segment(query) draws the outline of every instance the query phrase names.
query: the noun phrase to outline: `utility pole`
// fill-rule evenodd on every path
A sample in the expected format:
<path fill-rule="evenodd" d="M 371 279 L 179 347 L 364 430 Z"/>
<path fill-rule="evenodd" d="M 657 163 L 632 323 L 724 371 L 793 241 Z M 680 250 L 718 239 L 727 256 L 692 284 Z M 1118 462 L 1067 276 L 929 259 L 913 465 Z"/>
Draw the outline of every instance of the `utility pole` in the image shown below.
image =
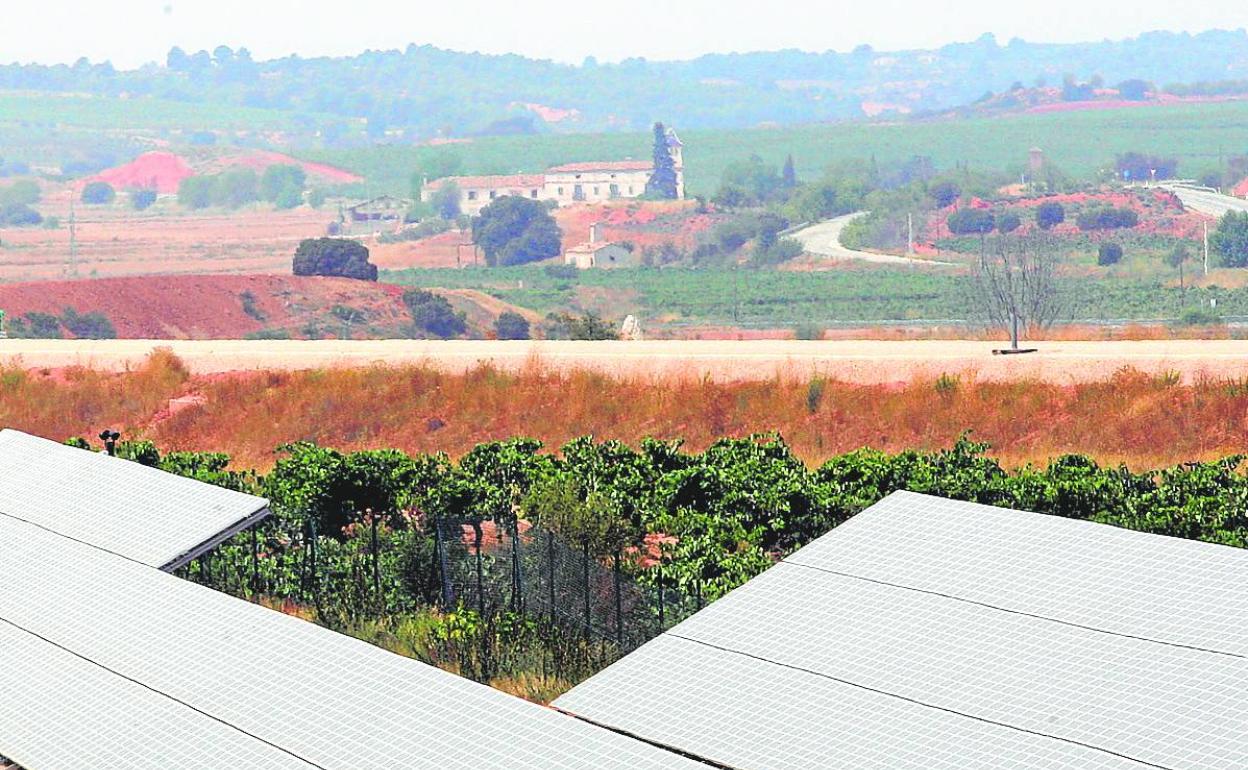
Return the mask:
<path fill-rule="evenodd" d="M 1209 242 L 1208 223 L 1207 221 L 1203 223 L 1203 258 L 1204 275 L 1207 276 L 1209 271 Z"/>

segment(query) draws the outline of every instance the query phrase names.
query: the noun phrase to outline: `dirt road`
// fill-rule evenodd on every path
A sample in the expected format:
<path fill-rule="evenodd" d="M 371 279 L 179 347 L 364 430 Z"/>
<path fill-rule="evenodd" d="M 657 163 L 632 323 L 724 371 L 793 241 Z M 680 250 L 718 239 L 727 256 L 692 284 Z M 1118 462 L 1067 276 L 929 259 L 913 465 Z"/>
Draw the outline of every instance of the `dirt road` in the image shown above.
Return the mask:
<path fill-rule="evenodd" d="M 620 376 L 658 377 L 669 376 L 707 377 L 720 381 L 768 380 L 777 376 L 808 377 L 815 373 L 859 383 L 893 383 L 950 373 L 994 380 L 1035 378 L 1066 384 L 1103 379 L 1125 366 L 1156 374 L 1178 373 L 1188 380 L 1198 377 L 1248 378 L 1248 341 L 1036 342 L 1039 353 L 1017 356 L 995 356 L 990 353 L 996 343 L 977 341 L 648 341 L 644 342 L 344 341 L 286 341 L 0 340 L 0 362 L 32 368 L 56 368 L 79 365 L 119 371 L 138 365 L 155 346 L 168 346 L 197 374 L 262 369 L 302 369 L 381 364 L 424 364 L 452 372 L 463 372 L 487 363 L 509 372 L 540 365 L 562 371 L 582 369 Z"/>
<path fill-rule="evenodd" d="M 1194 189 L 1178 185 L 1164 186 L 1175 193 L 1185 207 L 1202 214 L 1221 218 L 1227 211 L 1248 211 L 1248 200 L 1241 199 L 1205 190 Z"/>
<path fill-rule="evenodd" d="M 836 260 L 858 260 L 886 264 L 909 265 L 948 266 L 952 263 L 923 259 L 853 250 L 841 245 L 841 235 L 846 225 L 865 213 L 860 212 L 835 218 L 803 229 L 792 234 L 792 237 L 802 243 L 806 252 L 824 258 Z"/>

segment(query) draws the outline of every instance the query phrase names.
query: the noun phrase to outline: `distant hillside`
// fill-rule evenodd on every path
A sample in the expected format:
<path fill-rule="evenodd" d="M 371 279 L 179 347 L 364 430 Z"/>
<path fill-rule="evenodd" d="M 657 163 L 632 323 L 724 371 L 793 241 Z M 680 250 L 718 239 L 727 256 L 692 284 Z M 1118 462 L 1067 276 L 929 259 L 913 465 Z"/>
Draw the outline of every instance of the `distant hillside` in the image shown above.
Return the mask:
<path fill-rule="evenodd" d="M 1125 40 L 1063 45 L 1029 43 L 1016 39 L 1003 46 L 990 36 L 937 49 L 883 52 L 864 45 L 848 53 L 786 51 L 705 56 L 689 61 L 659 63 L 634 58 L 615 65 L 587 61 L 576 67 L 522 57 L 459 53 L 426 46 L 340 58 L 253 60 L 247 51 L 218 47 L 213 53 L 172 51 L 165 63 L 126 72 L 84 60 L 73 66 L 11 65 L 0 67 L 0 90 L 30 93 L 88 94 L 126 101 L 123 113 L 140 121 L 145 113 L 160 114 L 160 129 L 197 132 L 196 141 L 214 141 L 202 132 L 237 130 L 255 120 L 252 130 L 297 143 L 333 146 L 379 140 L 398 142 L 484 135 L 560 132 L 640 131 L 657 118 L 690 130 L 805 123 L 949 109 L 1010 88 L 1012 84 L 1060 86 L 1065 75 L 1113 83 L 1135 78 L 1158 84 L 1248 79 L 1248 32 L 1208 31 L 1197 35 L 1156 32 Z M 74 112 L 66 102 L 54 110 L 0 111 L 0 132 L 16 124 L 47 129 L 74 125 Z M 100 114 L 97 103 L 87 113 Z"/>

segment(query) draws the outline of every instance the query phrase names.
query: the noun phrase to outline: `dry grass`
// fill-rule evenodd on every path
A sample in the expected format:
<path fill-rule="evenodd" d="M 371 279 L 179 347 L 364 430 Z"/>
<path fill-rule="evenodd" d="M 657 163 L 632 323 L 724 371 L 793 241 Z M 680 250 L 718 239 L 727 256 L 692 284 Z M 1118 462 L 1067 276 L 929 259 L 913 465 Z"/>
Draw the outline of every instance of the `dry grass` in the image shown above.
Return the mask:
<path fill-rule="evenodd" d="M 691 449 L 701 449 L 719 437 L 778 430 L 804 459 L 813 463 L 863 445 L 892 451 L 946 447 L 965 429 L 994 446 L 994 454 L 1007 463 L 1040 462 L 1066 452 L 1083 452 L 1106 462 L 1123 461 L 1140 468 L 1248 451 L 1248 382 L 1204 380 L 1188 385 L 1173 377 L 1124 370 L 1101 382 L 1067 385 L 1036 381 L 980 382 L 968 376 L 915 380 L 903 385 L 868 385 L 780 377 L 749 383 L 724 383 L 692 378 L 618 378 L 582 371 L 555 373 L 535 361 L 514 375 L 483 366 L 466 374 L 443 373 L 417 366 L 191 376 L 172 354 L 157 351 L 141 368 L 115 375 L 80 369 L 43 373 L 0 368 L 0 424 L 62 439 L 72 435 L 93 435 L 105 425 L 124 429 L 128 437 L 149 437 L 166 449 L 218 450 L 233 453 L 238 467 L 270 467 L 276 445 L 303 438 L 343 448 L 397 447 L 410 452 L 444 451 L 456 456 L 479 442 L 521 435 L 537 437 L 552 447 L 584 434 L 636 443 L 643 437 L 684 438 Z M 203 402 L 170 410 L 168 399 L 193 393 Z"/>

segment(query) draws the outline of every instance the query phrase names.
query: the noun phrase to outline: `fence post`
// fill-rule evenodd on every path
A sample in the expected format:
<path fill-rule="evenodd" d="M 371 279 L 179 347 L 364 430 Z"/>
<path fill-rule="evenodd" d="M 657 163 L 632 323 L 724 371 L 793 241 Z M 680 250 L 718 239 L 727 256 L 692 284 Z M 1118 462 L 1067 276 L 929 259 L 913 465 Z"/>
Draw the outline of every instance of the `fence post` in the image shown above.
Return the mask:
<path fill-rule="evenodd" d="M 252 547 L 251 551 L 252 561 L 252 591 L 253 595 L 259 594 L 259 584 L 258 527 L 261 525 L 257 524 L 252 527 Z"/>
<path fill-rule="evenodd" d="M 617 646 L 623 648 L 622 608 L 621 587 L 621 552 L 617 549 L 614 560 L 613 571 L 613 575 L 615 606 L 615 626 Z"/>
<path fill-rule="evenodd" d="M 547 531 L 547 538 L 548 587 L 548 614 L 550 622 L 554 623 L 556 595 L 555 594 L 555 572 L 554 565 L 555 545 L 553 532 Z"/>
<path fill-rule="evenodd" d="M 583 542 L 582 554 L 583 562 L 583 582 L 584 604 L 584 622 L 586 639 L 588 640 L 591 630 L 591 591 L 589 557 L 589 541 L 587 536 Z"/>
<path fill-rule="evenodd" d="M 443 523 L 440 516 L 435 515 L 434 519 L 435 539 L 435 554 L 438 564 L 442 604 L 444 608 L 449 607 L 452 600 L 447 567 L 447 558 L 442 529 Z"/>

